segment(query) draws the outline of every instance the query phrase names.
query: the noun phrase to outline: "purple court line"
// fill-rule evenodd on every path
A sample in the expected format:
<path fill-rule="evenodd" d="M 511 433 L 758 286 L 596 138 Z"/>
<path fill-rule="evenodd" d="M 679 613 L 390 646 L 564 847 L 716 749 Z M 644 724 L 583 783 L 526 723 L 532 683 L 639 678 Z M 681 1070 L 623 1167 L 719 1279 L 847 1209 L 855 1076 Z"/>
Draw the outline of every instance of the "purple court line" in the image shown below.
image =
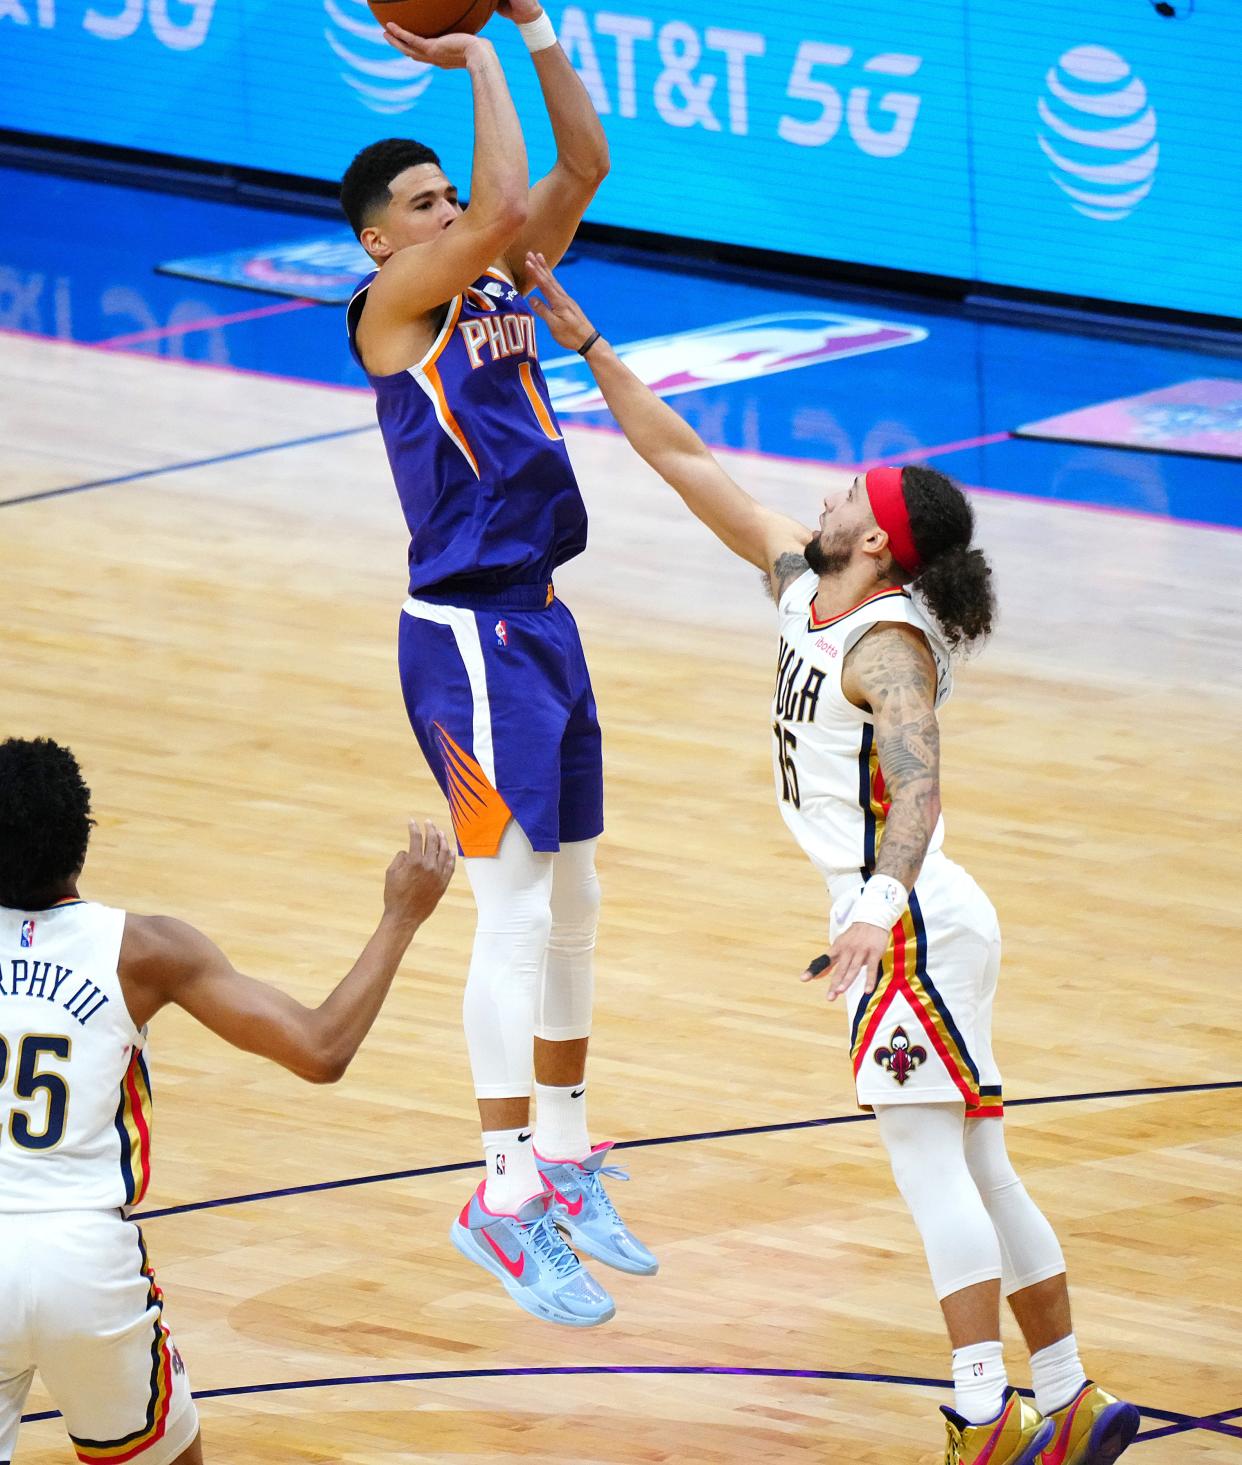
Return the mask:
<path fill-rule="evenodd" d="M 999 431 L 936 446 L 904 452 L 901 456 L 904 463 L 921 462 L 931 458 L 1011 440 L 1015 435 L 1007 431 Z M 847 472 L 851 467 L 857 472 L 865 472 L 875 467 L 884 466 L 886 459 L 873 459 L 850 465 L 841 465 Z"/>
<path fill-rule="evenodd" d="M 1167 525 L 1171 523 L 1196 528 L 1237 535 L 1242 533 L 1242 526 L 1167 514 L 1156 511 L 1076 500 L 1047 498 L 1015 491 L 962 482 L 960 486 L 970 494 L 1100 514 Z M 1011 441 L 1018 443 L 1034 441 L 1007 434 Z M 1097 445 L 1096 451 L 1118 451 Z"/>
<path fill-rule="evenodd" d="M 0 509 L 79 493 L 104 487 L 129 483 L 195 468 L 204 467 L 376 430 L 376 423 L 363 425 L 267 444 L 201 459 L 148 469 L 0 500 Z"/>
<path fill-rule="evenodd" d="M 326 382 L 221 363 L 157 356 L 108 343 L 77 341 L 42 333 L 0 328 L 0 337 L 8 336 L 118 355 L 128 355 L 163 365 L 218 372 L 371 398 L 369 387 Z M 962 484 L 969 492 L 1072 510 L 1092 512 L 1165 524 L 1172 523 L 1232 534 L 1242 534 L 1242 527 L 1145 510 L 1066 499 L 1054 499 L 978 485 Z M 756 460 L 829 470 L 850 471 L 851 465 L 798 457 L 710 442 L 711 450 Z M 940 455 L 1004 441 L 1015 443 L 1035 441 L 1005 431 L 927 448 L 920 448 L 903 455 L 906 461 L 927 461 Z M 576 432 L 624 437 L 619 428 L 603 424 L 565 423 Z M 1095 445 L 1094 450 L 1103 452 L 1118 450 Z M 53 490 L 47 497 L 63 491 Z M 176 466 L 163 471 L 176 471 Z"/>
<path fill-rule="evenodd" d="M 792 1379 L 831 1382 L 892 1384 L 906 1387 L 953 1388 L 952 1381 L 924 1377 L 835 1370 L 698 1365 L 582 1365 L 430 1370 L 351 1376 L 341 1376 L 227 1387 L 193 1391 L 196 1400 L 377 1384 L 454 1381 L 501 1378 L 609 1376 L 681 1376 Z M 1138 1406 L 1142 1415 L 1175 1423 L 1177 1432 L 1201 1427 L 1213 1428 L 1211 1420 L 1202 1421 L 1175 1411 Z M 22 1423 L 42 1421 L 60 1417 L 59 1411 L 51 1410 L 23 1416 Z M 1020 1389 L 1021 1394 L 1033 1398 L 1032 1390 Z"/>
<path fill-rule="evenodd" d="M 94 347 L 115 350 L 146 342 L 179 336 L 207 329 L 218 328 L 304 309 L 319 303 L 308 299 L 298 298 L 227 315 L 220 315 L 118 336 L 91 343 Z"/>
<path fill-rule="evenodd" d="M 885 460 L 871 460 L 865 463 L 838 462 L 806 457 L 798 457 L 723 443 L 707 443 L 713 451 L 753 460 L 842 472 L 857 472 L 881 463 Z M 900 455 L 903 462 L 917 462 L 974 447 L 1015 440 L 1012 433 L 1007 430 L 933 446 L 916 448 Z M 576 432 L 624 438 L 624 434 L 619 427 L 603 423 L 580 423 L 571 418 L 561 424 Z M 1029 500 L 1032 496 L 1014 494 Z"/>
<path fill-rule="evenodd" d="M 1141 1432 L 1136 1437 L 1135 1443 L 1158 1439 L 1196 1429 L 1223 1434 L 1232 1437 L 1242 1438 L 1242 1428 L 1225 1422 L 1242 1414 L 1242 1410 L 1228 1410 L 1197 1418 L 1187 1417 L 1185 1421 L 1172 1423 L 1157 1429 Z"/>
<path fill-rule="evenodd" d="M 158 1218 L 262 1201 L 478 1169 L 484 1163 L 479 1159 L 292 1186 L 187 1203 L 136 1213 L 131 1219 L 143 1222 Z M 868 1122 L 872 1122 L 873 1114 L 854 1113 L 838 1116 L 622 1141 L 613 1146 L 617 1150 L 761 1135 Z M 1158 1097 L 1173 1094 L 1242 1089 L 1242 1080 L 1199 1084 L 1117 1090 L 1020 1099 L 1005 1101 L 1008 1108 L 1136 1097 Z"/>
<path fill-rule="evenodd" d="M 369 386 L 319 381 L 263 370 L 242 367 L 227 363 L 194 360 L 171 356 L 157 356 L 147 352 L 115 347 L 102 343 L 82 341 L 47 334 L 0 327 L 0 337 L 34 340 L 53 345 L 74 348 L 117 356 L 127 356 L 150 363 L 201 371 L 208 371 L 352 395 L 373 400 L 373 394 Z"/>

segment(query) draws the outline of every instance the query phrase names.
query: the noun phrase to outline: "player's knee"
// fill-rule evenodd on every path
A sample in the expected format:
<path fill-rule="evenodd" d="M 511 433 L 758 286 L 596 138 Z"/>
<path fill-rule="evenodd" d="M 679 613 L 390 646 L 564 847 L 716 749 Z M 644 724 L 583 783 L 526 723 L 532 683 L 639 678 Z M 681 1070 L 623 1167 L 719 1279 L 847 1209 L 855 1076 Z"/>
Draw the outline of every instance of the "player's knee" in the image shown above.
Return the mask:
<path fill-rule="evenodd" d="M 985 1200 L 991 1196 L 1021 1187 L 1021 1182 L 1008 1155 L 1004 1137 L 1003 1121 L 998 1118 L 970 1120 L 965 1127 L 965 1156 L 972 1178 Z"/>
<path fill-rule="evenodd" d="M 971 1180 L 963 1157 L 960 1127 L 961 1109 L 952 1105 L 908 1104 L 876 1106 L 876 1116 L 897 1187 L 917 1220 L 926 1203 L 935 1201 L 946 1189 Z"/>
<path fill-rule="evenodd" d="M 593 945 L 597 931 L 601 902 L 600 882 L 592 869 L 585 877 L 575 881 L 567 888 L 563 885 L 554 888 L 551 910 L 550 944 L 562 949 L 577 945 Z"/>
<path fill-rule="evenodd" d="M 496 952 L 509 951 L 514 958 L 520 959 L 533 953 L 541 960 L 552 929 L 553 919 L 549 898 L 543 892 L 528 892 L 514 898 L 506 905 L 486 912 L 480 911 L 475 940 L 476 948 L 482 946 Z"/>

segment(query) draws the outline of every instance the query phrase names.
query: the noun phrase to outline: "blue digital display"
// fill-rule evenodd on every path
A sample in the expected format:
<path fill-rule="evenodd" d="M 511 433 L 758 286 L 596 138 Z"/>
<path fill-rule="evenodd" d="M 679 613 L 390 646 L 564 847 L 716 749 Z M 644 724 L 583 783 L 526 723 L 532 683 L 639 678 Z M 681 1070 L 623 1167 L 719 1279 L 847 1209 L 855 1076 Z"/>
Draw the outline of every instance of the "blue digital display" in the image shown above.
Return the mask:
<path fill-rule="evenodd" d="M 588 217 L 602 223 L 997 284 L 1230 316 L 1242 313 L 1242 90 L 1234 80 L 1242 45 L 1242 7 L 1230 0 L 1200 0 L 1166 20 L 1145 0 L 1052 0 L 1026 7 L 1003 0 L 837 0 L 832 5 L 758 0 L 732 11 L 715 0 L 601 0 L 566 6 L 550 5 L 563 45 L 586 83 L 608 130 L 614 166 Z M 417 66 L 387 48 L 363 0 L 303 0 L 297 8 L 271 0 L 0 0 L 0 126 L 333 180 L 363 144 L 399 132 L 432 144 L 464 189 L 471 161 L 469 80 Z M 534 169 L 549 165 L 552 143 L 532 66 L 510 24 L 499 17 L 490 24 L 528 132 Z"/>

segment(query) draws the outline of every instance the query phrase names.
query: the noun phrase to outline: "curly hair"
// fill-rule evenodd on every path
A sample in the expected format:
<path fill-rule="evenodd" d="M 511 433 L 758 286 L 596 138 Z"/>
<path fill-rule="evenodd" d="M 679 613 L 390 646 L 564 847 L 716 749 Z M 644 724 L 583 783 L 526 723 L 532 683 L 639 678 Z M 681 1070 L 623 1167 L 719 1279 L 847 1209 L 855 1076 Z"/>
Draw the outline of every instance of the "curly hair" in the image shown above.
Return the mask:
<path fill-rule="evenodd" d="M 912 583 L 935 618 L 952 650 L 968 649 L 987 638 L 993 629 L 996 607 L 991 568 L 982 550 L 970 547 L 974 529 L 974 511 L 960 487 L 940 472 L 922 466 L 905 466 L 901 482 L 915 544 L 923 566 Z"/>
<path fill-rule="evenodd" d="M 440 158 L 428 147 L 411 139 L 389 138 L 369 145 L 355 156 L 343 176 L 340 189 L 340 204 L 356 236 L 373 220 L 374 215 L 391 201 L 390 184 L 396 177 L 409 168 L 425 164 L 440 166 Z"/>
<path fill-rule="evenodd" d="M 91 830 L 90 793 L 72 752 L 48 738 L 29 740 L 11 738 L 0 743 L 0 906 L 22 910 L 41 910 L 54 902 L 84 863 Z"/>

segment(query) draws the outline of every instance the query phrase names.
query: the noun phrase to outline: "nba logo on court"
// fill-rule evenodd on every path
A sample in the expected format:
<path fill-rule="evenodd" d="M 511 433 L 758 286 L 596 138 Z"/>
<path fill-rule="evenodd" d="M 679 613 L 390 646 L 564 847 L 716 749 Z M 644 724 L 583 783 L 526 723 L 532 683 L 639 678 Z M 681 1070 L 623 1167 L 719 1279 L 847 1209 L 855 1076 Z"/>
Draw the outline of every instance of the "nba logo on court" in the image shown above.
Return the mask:
<path fill-rule="evenodd" d="M 508 630 L 506 620 L 501 619 L 496 623 L 495 630 L 498 646 L 507 647 L 508 643 Z"/>
<path fill-rule="evenodd" d="M 21 924 L 20 945 L 23 949 L 32 947 L 34 943 L 35 923 L 34 919 L 27 919 Z"/>

